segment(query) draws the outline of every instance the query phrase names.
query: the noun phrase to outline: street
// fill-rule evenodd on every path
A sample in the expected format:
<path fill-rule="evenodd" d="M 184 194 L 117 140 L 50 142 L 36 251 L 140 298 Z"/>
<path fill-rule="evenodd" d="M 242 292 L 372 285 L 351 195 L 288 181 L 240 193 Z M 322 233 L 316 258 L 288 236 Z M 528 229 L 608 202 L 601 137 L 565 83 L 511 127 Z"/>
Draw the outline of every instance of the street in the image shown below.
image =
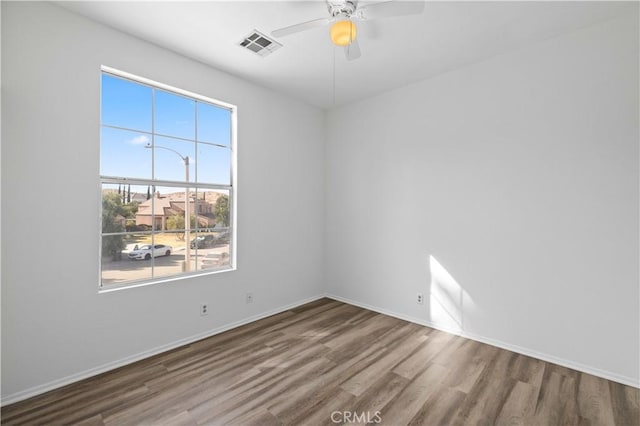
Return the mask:
<path fill-rule="evenodd" d="M 148 260 L 131 260 L 127 258 L 128 249 L 122 252 L 122 260 L 110 261 L 103 261 L 102 266 L 102 285 L 116 284 L 124 281 L 143 280 L 170 276 L 179 274 L 183 272 L 184 254 L 184 247 L 179 247 L 169 256 L 161 256 Z M 229 252 L 229 245 L 224 245 L 218 247 L 196 250 L 191 248 L 191 266 L 190 271 L 196 271 L 201 269 L 201 261 L 207 254 L 220 254 Z"/>

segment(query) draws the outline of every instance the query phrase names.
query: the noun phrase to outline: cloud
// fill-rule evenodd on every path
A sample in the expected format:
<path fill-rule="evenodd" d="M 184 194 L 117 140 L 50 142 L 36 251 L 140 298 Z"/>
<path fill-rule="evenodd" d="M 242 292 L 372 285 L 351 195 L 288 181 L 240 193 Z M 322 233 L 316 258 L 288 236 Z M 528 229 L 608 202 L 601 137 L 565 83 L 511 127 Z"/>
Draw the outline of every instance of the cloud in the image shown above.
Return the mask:
<path fill-rule="evenodd" d="M 129 140 L 129 144 L 130 143 L 134 145 L 145 145 L 149 143 L 150 141 L 149 137 L 145 135 L 139 135 Z"/>

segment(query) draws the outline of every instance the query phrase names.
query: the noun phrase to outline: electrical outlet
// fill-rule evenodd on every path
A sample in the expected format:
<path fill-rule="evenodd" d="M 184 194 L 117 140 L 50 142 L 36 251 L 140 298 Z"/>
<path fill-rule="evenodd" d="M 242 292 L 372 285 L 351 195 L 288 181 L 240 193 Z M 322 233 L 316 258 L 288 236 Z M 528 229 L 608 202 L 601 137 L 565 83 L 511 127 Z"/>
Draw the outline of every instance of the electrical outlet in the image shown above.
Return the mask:
<path fill-rule="evenodd" d="M 248 304 L 253 303 L 253 293 L 249 293 L 251 292 L 247 293 L 246 294 L 246 303 Z"/>
<path fill-rule="evenodd" d="M 206 304 L 202 304 L 200 307 L 200 314 L 201 316 L 205 316 L 208 315 L 208 306 Z"/>
<path fill-rule="evenodd" d="M 417 299 L 416 300 L 419 305 L 423 305 L 424 303 L 424 297 L 422 293 L 418 293 L 417 295 Z"/>

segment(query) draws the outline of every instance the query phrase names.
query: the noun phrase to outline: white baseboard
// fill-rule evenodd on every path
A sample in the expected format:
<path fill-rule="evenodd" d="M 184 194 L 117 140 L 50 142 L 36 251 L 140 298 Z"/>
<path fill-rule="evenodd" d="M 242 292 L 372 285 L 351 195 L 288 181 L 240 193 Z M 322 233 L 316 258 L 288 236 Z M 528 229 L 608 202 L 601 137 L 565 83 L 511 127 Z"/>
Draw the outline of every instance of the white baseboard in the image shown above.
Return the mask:
<path fill-rule="evenodd" d="M 640 388 L 640 381 L 619 374 L 578 363 L 537 351 L 504 342 L 494 339 L 468 332 L 444 328 L 429 321 L 412 317 L 385 309 L 342 297 L 327 293 L 325 297 L 400 319 L 439 330 L 493 346 L 497 347 L 528 356 L 602 378 L 633 387 Z"/>
<path fill-rule="evenodd" d="M 21 401 L 61 387 L 138 361 L 185 345 L 229 330 L 288 310 L 325 297 L 324 293 L 323 294 L 301 300 L 231 323 L 176 341 L 130 356 L 77 373 L 71 375 L 6 396 L 1 399 L 0 406 L 6 405 Z"/>
<path fill-rule="evenodd" d="M 640 382 L 629 377 L 570 361 L 540 352 L 471 333 L 443 328 L 434 323 L 345 298 L 327 293 L 300 300 L 278 308 L 231 323 L 164 345 L 112 362 L 96 367 L 12 394 L 2 398 L 0 406 L 11 404 L 61 387 L 138 361 L 232 329 L 288 310 L 325 297 L 383 314 L 407 321 L 461 336 L 469 339 L 501 348 L 579 371 L 636 388 L 640 388 Z"/>

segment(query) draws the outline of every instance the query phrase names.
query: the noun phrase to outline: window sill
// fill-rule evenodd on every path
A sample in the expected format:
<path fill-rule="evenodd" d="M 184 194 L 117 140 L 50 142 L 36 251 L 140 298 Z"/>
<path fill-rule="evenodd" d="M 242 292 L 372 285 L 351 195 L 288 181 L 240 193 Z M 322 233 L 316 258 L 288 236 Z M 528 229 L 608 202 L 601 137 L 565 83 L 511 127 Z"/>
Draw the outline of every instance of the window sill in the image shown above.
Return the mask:
<path fill-rule="evenodd" d="M 204 272 L 196 272 L 189 274 L 185 274 L 177 276 L 172 276 L 149 280 L 103 286 L 99 287 L 98 294 L 109 293 L 124 290 L 161 284 L 199 277 L 219 274 L 223 273 L 236 271 L 237 267 L 230 267 L 232 268 L 221 269 Z"/>

